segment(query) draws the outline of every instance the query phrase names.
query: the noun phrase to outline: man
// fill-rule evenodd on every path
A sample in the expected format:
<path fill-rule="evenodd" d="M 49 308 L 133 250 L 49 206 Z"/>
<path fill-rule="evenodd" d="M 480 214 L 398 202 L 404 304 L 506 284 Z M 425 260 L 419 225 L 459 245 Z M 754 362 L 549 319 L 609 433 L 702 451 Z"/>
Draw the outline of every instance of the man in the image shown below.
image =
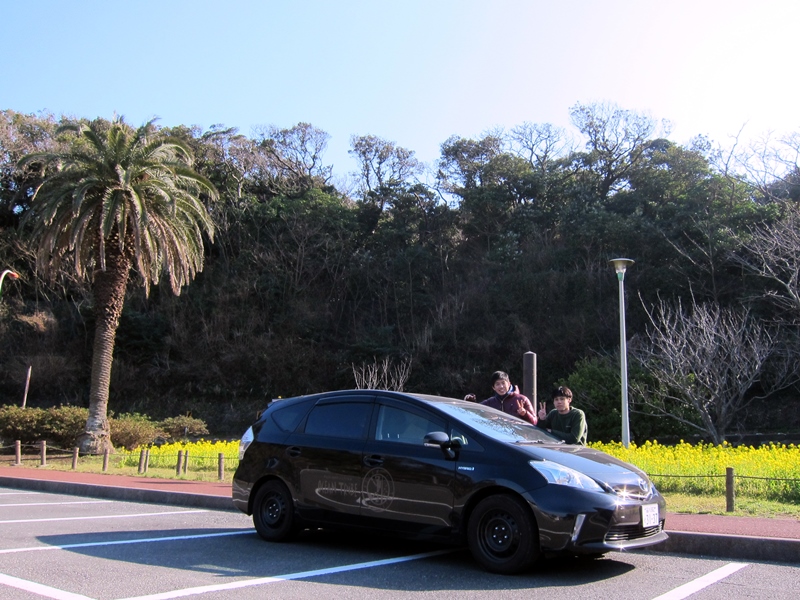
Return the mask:
<path fill-rule="evenodd" d="M 508 374 L 501 371 L 496 371 L 492 376 L 491 381 L 495 394 L 491 397 L 481 402 L 483 404 L 520 418 L 534 425 L 538 423 L 538 418 L 534 412 L 533 407 L 529 399 L 518 392 L 516 387 L 511 384 Z M 476 401 L 476 396 L 473 394 L 468 394 L 464 399 L 470 401 Z"/>
<path fill-rule="evenodd" d="M 586 445 L 588 430 L 584 411 L 571 407 L 573 395 L 571 390 L 565 386 L 560 386 L 552 392 L 552 397 L 555 408 L 548 413 L 544 405 L 539 411 L 538 420 L 538 426 L 544 429 L 569 444 L 575 444 Z"/>

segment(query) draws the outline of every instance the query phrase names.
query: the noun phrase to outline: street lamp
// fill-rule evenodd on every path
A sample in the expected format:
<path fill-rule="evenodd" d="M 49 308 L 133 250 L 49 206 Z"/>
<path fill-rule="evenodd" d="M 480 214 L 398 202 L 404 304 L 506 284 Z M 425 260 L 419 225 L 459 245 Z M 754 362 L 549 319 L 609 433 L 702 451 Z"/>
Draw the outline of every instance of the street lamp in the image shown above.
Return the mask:
<path fill-rule="evenodd" d="M 635 263 L 633 260 L 625 258 L 618 258 L 608 261 L 613 264 L 616 272 L 619 283 L 620 339 L 621 382 L 622 396 L 622 442 L 624 447 L 628 449 L 630 442 L 629 418 L 628 405 L 628 385 L 626 340 L 625 317 L 624 284 L 624 276 L 627 268 Z"/>

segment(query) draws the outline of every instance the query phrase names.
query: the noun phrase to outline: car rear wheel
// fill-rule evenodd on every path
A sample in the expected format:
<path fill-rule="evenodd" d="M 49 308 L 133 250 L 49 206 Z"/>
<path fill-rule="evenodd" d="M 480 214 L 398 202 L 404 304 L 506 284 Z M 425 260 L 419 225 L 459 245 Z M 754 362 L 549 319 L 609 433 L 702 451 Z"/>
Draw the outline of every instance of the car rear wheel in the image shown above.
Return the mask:
<path fill-rule="evenodd" d="M 260 487 L 255 498 L 253 508 L 253 520 L 255 528 L 260 536 L 266 540 L 275 542 L 286 541 L 296 532 L 293 501 L 291 494 L 288 489 L 281 481 L 269 481 Z"/>
<path fill-rule="evenodd" d="M 491 572 L 505 574 L 514 574 L 530 569 L 540 555 L 538 531 L 533 515 L 520 499 L 504 494 L 486 497 L 476 507 L 469 520 L 468 531 L 468 541 L 471 552 L 478 563 Z"/>

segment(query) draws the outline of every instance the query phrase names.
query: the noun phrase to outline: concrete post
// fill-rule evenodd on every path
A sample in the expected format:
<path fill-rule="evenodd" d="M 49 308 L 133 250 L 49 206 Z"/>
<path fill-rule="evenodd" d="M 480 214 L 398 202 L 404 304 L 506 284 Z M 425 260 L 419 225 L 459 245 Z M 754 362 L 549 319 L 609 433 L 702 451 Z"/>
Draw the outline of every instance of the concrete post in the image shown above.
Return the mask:
<path fill-rule="evenodd" d="M 538 413 L 537 398 L 537 355 L 530 351 L 523 354 L 523 376 L 522 393 L 531 400 L 533 406 L 534 414 Z"/>

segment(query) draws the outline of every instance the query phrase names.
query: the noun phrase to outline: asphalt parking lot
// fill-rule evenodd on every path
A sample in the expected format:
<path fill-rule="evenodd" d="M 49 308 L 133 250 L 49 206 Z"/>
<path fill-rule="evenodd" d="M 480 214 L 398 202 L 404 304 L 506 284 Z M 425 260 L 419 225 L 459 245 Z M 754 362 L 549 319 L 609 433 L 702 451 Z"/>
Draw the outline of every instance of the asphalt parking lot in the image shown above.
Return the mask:
<path fill-rule="evenodd" d="M 0 486 L 0 598 L 7 600 L 46 598 L 68 600 L 164 599 L 190 597 L 209 599 L 292 598 L 484 598 L 489 591 L 498 599 L 527 598 L 540 593 L 553 600 L 564 598 L 674 599 L 692 596 L 703 600 L 741 598 L 795 599 L 800 585 L 800 569 L 797 565 L 717 560 L 652 553 L 613 553 L 596 560 L 571 558 L 546 560 L 531 573 L 514 577 L 488 574 L 479 568 L 466 550 L 386 538 L 347 536 L 331 532 L 310 532 L 292 544 L 268 544 L 255 535 L 250 518 L 238 512 L 92 498 Z"/>

